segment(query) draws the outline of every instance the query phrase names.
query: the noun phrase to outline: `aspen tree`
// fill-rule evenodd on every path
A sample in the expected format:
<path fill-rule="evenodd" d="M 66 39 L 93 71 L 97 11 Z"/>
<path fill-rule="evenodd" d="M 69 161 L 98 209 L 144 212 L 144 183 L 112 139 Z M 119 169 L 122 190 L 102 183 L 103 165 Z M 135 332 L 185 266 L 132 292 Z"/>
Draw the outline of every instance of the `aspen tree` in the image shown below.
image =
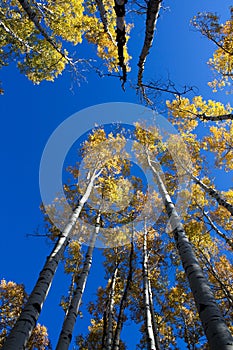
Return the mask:
<path fill-rule="evenodd" d="M 56 243 L 41 272 L 33 290 L 20 316 L 10 334 L 4 346 L 7 349 L 15 349 L 20 350 L 24 345 L 25 347 L 29 338 L 39 316 L 44 302 L 46 298 L 53 280 L 57 267 L 63 256 L 65 250 L 70 240 L 77 221 L 84 206 L 91 194 L 95 183 L 100 176 L 104 168 L 115 169 L 119 173 L 119 153 L 124 145 L 124 141 L 120 137 L 114 138 L 112 134 L 107 138 L 104 130 L 98 130 L 90 135 L 88 140 L 84 143 L 83 150 L 83 156 L 85 156 L 85 165 L 92 174 L 88 183 L 84 187 L 83 194 L 62 232 L 59 236 Z M 105 146 L 103 151 L 102 142 L 105 141 Z M 113 148 L 115 142 L 116 148 Z"/>
<path fill-rule="evenodd" d="M 151 290 L 149 282 L 148 273 L 148 269 L 147 236 L 147 232 L 146 217 L 144 220 L 143 245 L 143 259 L 142 263 L 143 281 L 143 299 L 144 303 L 145 321 L 146 334 L 147 342 L 147 349 L 150 350 L 160 350 L 160 348 L 158 343 L 158 339 L 156 339 L 156 335 L 154 332 L 155 324 L 153 328 L 153 321 L 154 319 L 152 315 L 154 311 L 152 309 Z"/>
<path fill-rule="evenodd" d="M 68 349 L 71 341 L 72 337 L 73 330 L 79 310 L 81 304 L 82 296 L 84 292 L 88 276 L 91 268 L 92 260 L 93 253 L 96 239 L 100 229 L 100 222 L 101 212 L 99 211 L 96 218 L 95 228 L 90 240 L 90 242 L 87 250 L 83 267 L 80 276 L 77 277 L 76 287 L 73 294 L 72 298 L 63 323 L 61 332 L 59 336 L 58 342 L 56 348 L 58 350 L 63 350 Z"/>
<path fill-rule="evenodd" d="M 136 131 L 136 135 L 139 142 L 141 141 L 147 163 L 153 174 L 165 207 L 167 214 L 169 218 L 172 231 L 181 260 L 192 291 L 198 312 L 211 349 L 229 349 L 233 348 L 233 339 L 231 334 L 224 321 L 224 319 L 215 301 L 214 296 L 206 279 L 202 271 L 199 263 L 191 245 L 185 233 L 182 223 L 171 198 L 165 186 L 155 162 L 151 160 L 152 149 L 155 153 L 156 148 L 149 135 L 149 136 L 142 132 L 142 137 L 140 140 L 141 130 L 139 127 Z M 138 158 L 141 155 L 137 155 Z"/>

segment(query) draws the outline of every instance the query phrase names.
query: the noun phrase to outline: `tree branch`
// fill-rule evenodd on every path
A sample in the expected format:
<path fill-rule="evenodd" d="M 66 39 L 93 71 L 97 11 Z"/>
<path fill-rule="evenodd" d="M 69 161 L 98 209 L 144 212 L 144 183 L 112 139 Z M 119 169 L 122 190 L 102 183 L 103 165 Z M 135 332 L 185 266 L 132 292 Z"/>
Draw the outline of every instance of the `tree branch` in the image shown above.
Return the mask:
<path fill-rule="evenodd" d="M 33 22 L 35 26 L 39 31 L 40 33 L 53 48 L 67 61 L 70 65 L 74 67 L 74 64 L 71 58 L 68 57 L 59 47 L 57 43 L 53 40 L 42 26 L 43 25 L 41 25 L 36 13 L 30 6 L 30 5 L 27 0 L 18 0 L 18 1 L 24 10 L 27 14 L 29 19 Z"/>

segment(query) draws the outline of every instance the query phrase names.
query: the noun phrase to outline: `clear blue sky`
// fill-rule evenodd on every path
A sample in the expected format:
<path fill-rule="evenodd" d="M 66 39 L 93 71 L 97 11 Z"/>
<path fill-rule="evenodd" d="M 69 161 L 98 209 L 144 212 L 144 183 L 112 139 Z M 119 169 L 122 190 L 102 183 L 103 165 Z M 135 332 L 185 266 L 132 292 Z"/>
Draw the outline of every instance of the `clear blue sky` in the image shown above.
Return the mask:
<path fill-rule="evenodd" d="M 121 89 L 119 80 L 112 78 L 100 78 L 91 71 L 87 76 L 87 82 L 81 82 L 81 86 L 70 92 L 71 80 L 69 73 L 65 73 L 53 83 L 43 82 L 39 86 L 35 86 L 16 70 L 14 62 L 10 66 L 1 70 L 1 78 L 5 93 L 0 99 L 1 131 L 0 147 L 2 168 L 1 173 L 1 247 L 0 261 L 1 277 L 6 279 L 25 284 L 27 292 L 31 291 L 51 247 L 45 239 L 41 238 L 25 237 L 37 230 L 43 231 L 43 222 L 39 207 L 41 202 L 38 179 L 40 159 L 45 145 L 51 134 L 61 122 L 74 113 L 86 107 L 105 102 L 113 102 L 117 101 L 138 103 L 139 101 L 134 90 L 127 84 L 125 93 Z M 205 99 L 212 98 L 225 102 L 229 102 L 230 97 L 220 93 L 213 95 L 211 89 L 207 87 L 207 81 L 211 79 L 211 72 L 205 63 L 211 55 L 214 47 L 198 33 L 193 30 L 189 24 L 190 19 L 199 11 L 215 11 L 221 14 L 224 21 L 228 17 L 231 1 L 202 0 L 192 1 L 178 0 L 176 1 L 165 1 L 164 6 L 167 10 L 162 10 L 158 23 L 153 47 L 147 62 L 145 74 L 145 81 L 149 79 L 166 78 L 168 73 L 173 81 L 181 85 L 196 85 Z M 66 294 L 68 284 L 62 273 L 62 265 L 59 270 L 39 321 L 48 327 L 53 347 L 56 343 L 56 338 L 62 322 L 63 312 L 58 306 L 61 294 Z M 143 22 L 139 21 L 132 31 L 132 41 L 129 45 L 130 53 L 133 57 L 132 64 L 132 70 L 128 78 L 135 83 L 138 55 L 141 49 L 144 33 Z M 87 292 L 84 301 L 95 294 L 95 288 L 100 283 L 95 278 L 101 257 L 98 253 L 94 259 L 94 263 L 87 287 Z M 88 321 L 78 319 L 75 335 L 86 331 Z M 85 46 L 79 49 L 81 57 L 94 55 L 96 49 Z M 128 349 L 134 349 L 133 341 Z M 132 340 L 136 337 L 132 333 Z"/>

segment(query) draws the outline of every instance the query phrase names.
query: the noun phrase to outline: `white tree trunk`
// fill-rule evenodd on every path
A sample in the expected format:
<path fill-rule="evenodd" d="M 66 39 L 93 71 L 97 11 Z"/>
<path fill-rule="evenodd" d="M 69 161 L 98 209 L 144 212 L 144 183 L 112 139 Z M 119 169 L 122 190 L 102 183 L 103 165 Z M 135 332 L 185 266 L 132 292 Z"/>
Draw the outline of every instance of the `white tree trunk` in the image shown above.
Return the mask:
<path fill-rule="evenodd" d="M 160 342 L 158 332 L 158 328 L 155 316 L 153 302 L 153 297 L 151 287 L 150 279 L 148 279 L 149 295 L 150 308 L 151 314 L 152 326 L 154 335 L 156 350 L 160 350 Z"/>
<path fill-rule="evenodd" d="M 88 185 L 85 193 L 81 199 L 78 206 L 74 211 L 67 225 L 59 237 L 57 242 L 40 273 L 39 277 L 31 294 L 19 318 L 12 329 L 4 345 L 2 350 L 23 350 L 27 343 L 35 326 L 48 293 L 54 277 L 58 264 L 62 258 L 66 247 L 68 244 L 74 226 L 80 214 L 84 204 L 85 204 L 89 197 L 94 184 L 95 179 L 99 176 L 100 172 L 98 173 L 94 172 Z"/>
<path fill-rule="evenodd" d="M 111 283 L 110 294 L 109 292 L 109 296 L 108 315 L 107 313 L 108 319 L 107 317 L 108 322 L 106 338 L 106 350 L 111 350 L 113 338 L 113 315 L 114 301 L 115 289 L 116 279 L 118 271 L 118 264 L 115 268 L 112 279 Z"/>
<path fill-rule="evenodd" d="M 97 217 L 95 226 L 95 230 L 92 235 L 87 251 L 84 264 L 74 292 L 72 300 L 65 318 L 56 348 L 56 350 L 68 350 L 70 343 L 72 339 L 72 334 L 75 324 L 81 303 L 87 280 L 91 267 L 93 254 L 96 238 L 99 232 L 100 228 L 100 212 Z"/>
<path fill-rule="evenodd" d="M 153 173 L 166 209 L 171 225 L 176 245 L 178 251 L 190 286 L 203 327 L 205 333 L 209 343 L 211 350 L 233 350 L 233 338 L 216 303 L 214 296 L 199 264 L 198 260 L 196 257 L 191 244 L 186 235 L 180 218 L 161 178 L 158 171 L 152 165 L 148 152 L 147 153 L 147 157 L 148 163 Z"/>
<path fill-rule="evenodd" d="M 146 331 L 147 349 L 150 350 L 157 350 L 156 348 L 153 330 L 152 323 L 152 318 L 150 305 L 149 290 L 148 269 L 148 263 L 147 242 L 147 233 L 146 224 L 146 220 L 145 218 L 143 237 L 143 259 L 142 263 L 143 283 L 143 292 L 144 314 L 144 318 Z"/>

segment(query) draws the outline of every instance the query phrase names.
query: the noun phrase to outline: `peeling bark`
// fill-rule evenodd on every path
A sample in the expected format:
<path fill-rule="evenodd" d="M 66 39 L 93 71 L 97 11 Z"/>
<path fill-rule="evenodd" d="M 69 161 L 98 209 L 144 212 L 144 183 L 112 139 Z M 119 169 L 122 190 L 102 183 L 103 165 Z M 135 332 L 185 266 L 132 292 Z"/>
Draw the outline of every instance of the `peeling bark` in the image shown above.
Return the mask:
<path fill-rule="evenodd" d="M 157 21 L 159 15 L 159 11 L 161 6 L 162 0 L 148 0 L 147 5 L 146 26 L 145 37 L 143 47 L 140 55 L 138 65 L 139 69 L 138 74 L 138 81 L 137 83 L 140 88 L 144 88 L 142 86 L 142 80 L 144 71 L 144 67 L 146 59 L 148 55 L 153 42 L 154 34 Z"/>
<path fill-rule="evenodd" d="M 25 348 L 28 341 L 35 326 L 50 288 L 59 263 L 63 256 L 65 249 L 68 244 L 75 224 L 79 216 L 84 205 L 90 196 L 92 188 L 93 188 L 95 179 L 99 176 L 100 172 L 98 173 L 95 171 L 92 176 L 85 193 L 81 199 L 78 206 L 74 211 L 67 225 L 59 237 L 57 242 L 40 273 L 39 277 L 31 294 L 19 318 L 12 329 L 3 347 L 3 350 L 22 350 Z"/>
<path fill-rule="evenodd" d="M 125 5 L 127 2 L 127 0 L 114 0 L 115 4 L 114 8 L 116 15 L 117 19 L 116 28 L 116 40 L 118 49 L 118 53 L 119 65 L 121 67 L 123 75 L 122 77 L 123 85 L 123 87 L 127 79 L 127 72 L 124 55 L 124 47 L 126 43 L 126 39 L 125 18 Z"/>
<path fill-rule="evenodd" d="M 214 296 L 199 264 L 198 260 L 195 255 L 193 248 L 186 235 L 180 218 L 161 178 L 158 171 L 152 165 L 148 152 L 147 153 L 147 157 L 148 163 L 153 173 L 167 212 L 170 222 L 177 249 L 181 259 L 195 302 L 203 327 L 205 333 L 211 350 L 233 350 L 233 338 L 228 328 L 225 323 L 222 315 L 214 298 Z"/>
<path fill-rule="evenodd" d="M 73 295 L 72 300 L 65 318 L 60 334 L 56 348 L 56 350 L 68 350 L 70 344 L 72 339 L 72 334 L 78 314 L 86 284 L 89 273 L 91 268 L 92 262 L 92 258 L 96 239 L 100 229 L 100 219 L 101 215 L 99 212 L 96 219 L 95 230 L 91 238 L 86 254 L 84 264 Z"/>

